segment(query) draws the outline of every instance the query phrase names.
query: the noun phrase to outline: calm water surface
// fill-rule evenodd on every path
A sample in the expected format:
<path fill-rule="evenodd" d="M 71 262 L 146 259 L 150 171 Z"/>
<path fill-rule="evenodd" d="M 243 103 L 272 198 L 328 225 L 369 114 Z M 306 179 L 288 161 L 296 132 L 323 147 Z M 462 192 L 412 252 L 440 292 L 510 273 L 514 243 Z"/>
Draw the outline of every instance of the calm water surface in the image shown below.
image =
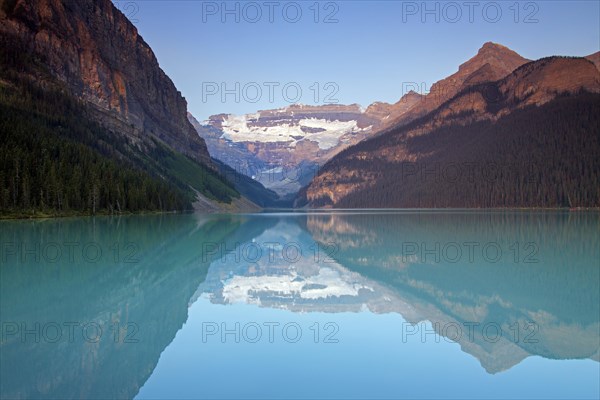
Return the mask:
<path fill-rule="evenodd" d="M 167 215 L 0 222 L 0 321 L 0 398 L 455 398 L 596 398 L 600 397 L 600 213 L 537 212 L 388 211 L 384 212 L 337 212 L 234 215 Z"/>

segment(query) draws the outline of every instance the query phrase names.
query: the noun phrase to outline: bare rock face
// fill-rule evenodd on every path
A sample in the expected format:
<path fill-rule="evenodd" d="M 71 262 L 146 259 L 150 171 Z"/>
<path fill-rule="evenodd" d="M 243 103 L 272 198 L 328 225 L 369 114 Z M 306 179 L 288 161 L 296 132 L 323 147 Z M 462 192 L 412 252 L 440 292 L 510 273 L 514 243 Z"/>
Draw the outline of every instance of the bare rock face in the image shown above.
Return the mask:
<path fill-rule="evenodd" d="M 417 105 L 424 99 L 424 95 L 419 94 L 411 90 L 411 91 L 404 95 L 397 103 L 393 104 L 378 102 L 371 104 L 367 109 L 365 113 L 370 116 L 380 121 L 379 127 L 385 125 L 390 122 L 390 118 L 393 120 L 403 115 Z"/>
<path fill-rule="evenodd" d="M 232 142 L 222 137 L 223 131 L 216 127 L 221 123 L 215 123 L 216 126 L 200 122 L 190 113 L 188 113 L 188 119 L 196 130 L 199 136 L 205 140 L 209 152 L 212 156 L 226 164 L 238 172 L 248 176 L 252 176 L 254 170 L 267 168 L 265 162 L 260 159 L 248 150 L 249 144 Z M 226 115 L 222 115 L 221 118 L 226 117 Z M 222 119 L 217 119 L 217 121 L 222 121 Z"/>
<path fill-rule="evenodd" d="M 411 91 L 404 95 L 396 104 L 380 103 L 374 103 L 367 108 L 366 114 L 378 120 L 380 124 L 376 125 L 376 135 L 396 126 L 408 123 L 431 112 L 464 89 L 485 82 L 494 82 L 504 77 L 522 65 L 530 61 L 504 46 L 490 42 L 486 42 L 476 55 L 461 65 L 456 73 L 433 84 L 429 92 L 425 95 Z"/>
<path fill-rule="evenodd" d="M 522 65 L 530 61 L 504 46 L 490 42 L 486 42 L 475 56 L 459 66 L 458 72 L 432 85 L 430 92 L 427 97 L 428 102 L 427 109 L 432 109 L 436 108 L 445 101 L 451 98 L 463 89 L 476 83 L 496 81 L 506 76 Z"/>
<path fill-rule="evenodd" d="M 431 112 L 463 90 L 474 85 L 486 82 L 494 82 L 506 76 L 522 65 L 530 61 L 507 47 L 491 42 L 486 42 L 475 56 L 459 66 L 459 71 L 433 84 L 428 94 L 421 97 L 418 102 L 404 112 L 393 115 L 385 126 L 388 128 L 407 123 Z"/>
<path fill-rule="evenodd" d="M 52 76 L 65 84 L 72 94 L 88 103 L 99 121 L 108 127 L 124 133 L 146 145 L 150 145 L 149 137 L 158 138 L 176 150 L 187 155 L 208 166 L 212 166 L 206 145 L 198 136 L 186 117 L 187 103 L 170 79 L 160 67 L 154 53 L 127 18 L 108 0 L 82 0 L 72 1 L 50 0 L 5 0 L 2 4 L 0 31 L 3 43 L 20 45 L 31 57 L 40 61 Z"/>
<path fill-rule="evenodd" d="M 347 105 L 332 104 L 317 106 L 295 104 L 284 108 L 259 111 L 253 114 L 241 115 L 220 114 L 212 116 L 204 123 L 200 123 L 189 114 L 188 117 L 198 132 L 206 141 L 212 155 L 236 170 L 259 181 L 266 187 L 284 196 L 295 193 L 312 178 L 319 166 L 344 149 L 370 136 L 381 125 L 378 117 L 366 112 L 357 104 Z"/>
<path fill-rule="evenodd" d="M 600 72 L 600 51 L 597 52 L 592 54 L 585 57 L 587 59 L 593 62 L 594 64 L 598 69 Z"/>
<path fill-rule="evenodd" d="M 553 99 L 558 93 L 573 94 L 583 90 L 594 93 L 600 92 L 600 75 L 592 62 L 584 58 L 550 57 L 523 66 L 500 82 L 499 87 L 501 96 L 509 98 L 523 106 L 532 104 L 541 105 Z"/>

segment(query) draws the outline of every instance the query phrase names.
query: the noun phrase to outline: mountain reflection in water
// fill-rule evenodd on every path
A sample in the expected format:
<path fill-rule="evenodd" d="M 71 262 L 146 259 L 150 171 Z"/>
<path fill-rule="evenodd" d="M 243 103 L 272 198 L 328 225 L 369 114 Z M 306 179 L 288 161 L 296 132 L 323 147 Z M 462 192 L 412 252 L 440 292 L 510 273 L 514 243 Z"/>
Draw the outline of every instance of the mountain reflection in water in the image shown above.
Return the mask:
<path fill-rule="evenodd" d="M 458 343 L 462 351 L 476 358 L 488 373 L 495 374 L 512 368 L 530 355 L 559 360 L 584 359 L 599 361 L 600 320 L 599 276 L 600 220 L 598 213 L 538 212 L 334 212 L 213 216 L 177 215 L 1 222 L 2 257 L 0 288 L 2 333 L 0 397 L 93 398 L 133 398 L 153 374 L 162 354 L 188 322 L 190 308 L 200 299 L 216 305 L 246 304 L 293 313 L 370 313 L 374 315 L 397 313 L 407 322 L 405 335 L 420 336 L 420 323 L 427 321 L 439 334 Z M 57 342 L 49 340 L 43 328 L 93 322 L 103 331 L 98 341 L 84 340 L 79 334 L 69 341 L 66 328 Z M 63 254 L 54 261 L 47 253 L 57 245 L 64 251 L 66 243 L 93 243 L 104 252 L 95 262 Z M 115 243 L 130 256 L 115 253 Z"/>

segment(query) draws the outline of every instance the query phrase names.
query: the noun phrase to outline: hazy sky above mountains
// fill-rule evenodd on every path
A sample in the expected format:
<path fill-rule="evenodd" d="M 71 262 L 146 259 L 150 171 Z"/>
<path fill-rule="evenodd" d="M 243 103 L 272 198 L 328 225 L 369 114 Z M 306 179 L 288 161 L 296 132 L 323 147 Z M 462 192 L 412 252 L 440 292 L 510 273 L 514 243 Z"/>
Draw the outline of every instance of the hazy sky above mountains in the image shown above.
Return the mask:
<path fill-rule="evenodd" d="M 317 2 L 313 1 L 282 2 L 274 1 L 212 2 L 189 0 L 114 1 L 115 4 L 135 23 L 140 33 L 153 49 L 161 66 L 188 100 L 190 111 L 200 120 L 217 113 L 248 113 L 263 109 L 285 107 L 291 103 L 316 104 L 338 102 L 342 104 L 358 103 L 365 106 L 375 101 L 395 102 L 410 89 L 427 92 L 432 83 L 455 72 L 459 65 L 474 55 L 484 42 L 491 41 L 502 44 L 531 59 L 554 55 L 584 56 L 600 50 L 600 1 L 459 1 L 453 2 L 357 1 Z"/>

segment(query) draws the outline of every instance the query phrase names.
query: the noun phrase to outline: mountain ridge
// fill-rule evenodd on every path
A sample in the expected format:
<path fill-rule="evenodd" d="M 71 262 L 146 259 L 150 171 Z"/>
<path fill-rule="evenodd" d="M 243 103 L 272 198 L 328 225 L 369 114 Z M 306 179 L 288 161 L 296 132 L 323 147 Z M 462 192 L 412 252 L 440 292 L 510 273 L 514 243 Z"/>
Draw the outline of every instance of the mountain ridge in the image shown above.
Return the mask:
<path fill-rule="evenodd" d="M 329 205 L 334 207 L 351 194 L 368 191 L 377 180 L 385 175 L 388 188 L 381 193 L 388 196 L 402 198 L 398 193 L 403 187 L 399 177 L 394 181 L 393 172 L 377 172 L 377 167 L 393 171 L 401 163 L 408 163 L 414 167 L 415 163 L 443 159 L 444 146 L 452 147 L 451 142 L 431 134 L 445 128 L 446 135 L 454 135 L 470 126 L 487 121 L 486 129 L 494 129 L 489 125 L 519 110 L 543 106 L 562 96 L 576 97 L 580 92 L 600 93 L 600 75 L 592 62 L 585 58 L 549 57 L 521 65 L 504 78 L 497 81 L 479 84 L 466 88 L 428 114 L 407 124 L 400 123 L 377 137 L 369 139 L 340 153 L 326 164 L 315 178 L 300 195 L 299 203 L 307 202 L 313 206 Z M 419 200 L 412 198 L 406 202 L 377 203 L 381 206 L 418 206 Z M 598 206 L 593 194 L 585 194 L 586 201 L 578 202 L 578 206 Z M 421 183 L 404 183 L 423 195 L 424 185 L 431 192 L 434 188 Z M 411 150 L 410 144 L 418 139 L 423 144 L 430 143 L 420 151 Z M 370 168 L 364 161 L 376 160 L 390 165 Z M 360 207 L 371 206 L 361 200 Z M 360 205 L 346 202 L 345 207 Z M 452 205 L 460 207 L 460 201 L 454 201 Z M 453 158 L 451 162 L 459 162 L 461 158 Z M 528 207 L 535 205 L 524 200 Z M 592 160 L 588 167 L 594 169 Z M 466 146 L 478 146 L 474 142 Z M 436 206 L 426 201 L 427 206 Z M 433 137 L 440 143 L 435 144 Z M 517 206 L 518 202 L 510 204 Z M 573 205 L 570 198 L 568 203 Z"/>
<path fill-rule="evenodd" d="M 501 78 L 529 61 L 507 47 L 487 41 L 477 54 L 460 65 L 457 72 L 433 84 L 429 93 L 420 94 L 411 89 L 395 103 L 375 102 L 362 109 L 358 104 L 329 104 L 314 106 L 295 104 L 280 109 L 262 110 L 241 116 L 226 114 L 214 114 L 203 124 L 192 121 L 200 136 L 204 138 L 213 156 L 237 171 L 259 181 L 265 186 L 285 196 L 295 193 L 314 176 L 316 170 L 345 149 L 372 137 L 380 135 L 389 129 L 402 124 L 406 124 L 431 112 L 465 88 Z M 273 174 L 274 169 L 285 171 Z M 297 177 L 301 179 L 288 179 L 288 176 Z"/>
<path fill-rule="evenodd" d="M 530 61 L 512 50 L 502 45 L 491 42 L 485 42 L 475 55 L 460 65 L 457 72 L 432 84 L 428 93 L 422 96 L 419 101 L 403 112 L 390 117 L 388 122 L 382 127 L 381 131 L 406 123 L 429 113 L 464 89 L 474 84 L 497 80 L 509 74 L 520 66 Z"/>

